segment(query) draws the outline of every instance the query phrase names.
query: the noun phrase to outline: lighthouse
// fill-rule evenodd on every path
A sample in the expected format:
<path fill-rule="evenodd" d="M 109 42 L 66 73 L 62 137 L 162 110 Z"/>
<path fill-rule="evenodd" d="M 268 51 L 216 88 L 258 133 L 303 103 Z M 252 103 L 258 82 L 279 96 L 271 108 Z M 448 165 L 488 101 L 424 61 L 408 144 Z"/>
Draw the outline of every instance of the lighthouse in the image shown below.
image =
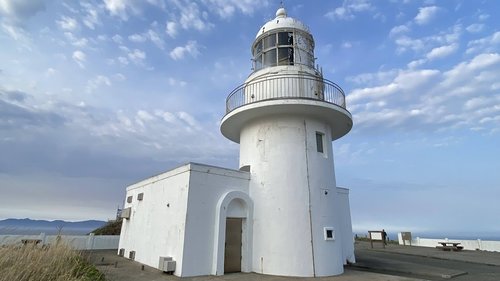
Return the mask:
<path fill-rule="evenodd" d="M 276 17 L 263 25 L 258 31 L 251 48 L 253 64 L 252 72 L 242 85 L 233 90 L 226 99 L 226 113 L 221 122 L 221 132 L 227 139 L 240 144 L 239 168 L 250 173 L 248 193 L 253 202 L 252 259 L 252 271 L 265 274 L 295 276 L 327 276 L 341 274 L 352 239 L 349 209 L 342 204 L 342 189 L 337 188 L 331 142 L 347 134 L 353 128 L 352 116 L 346 108 L 344 92 L 338 85 L 324 78 L 321 71 L 315 66 L 314 39 L 308 27 L 301 22 L 287 15 L 283 7 L 277 10 Z"/>
<path fill-rule="evenodd" d="M 220 275 L 236 272 L 255 272 L 261 274 L 304 277 L 332 276 L 343 273 L 343 265 L 355 262 L 349 202 L 349 190 L 336 185 L 331 142 L 347 134 L 352 127 L 352 116 L 346 108 L 344 93 L 338 85 L 324 78 L 321 71 L 315 65 L 314 40 L 308 28 L 301 22 L 288 16 L 284 8 L 279 8 L 274 19 L 260 28 L 251 47 L 253 70 L 243 84 L 231 92 L 226 100 L 226 112 L 221 122 L 221 131 L 224 136 L 240 145 L 239 168 L 231 169 L 196 163 L 188 163 L 128 186 L 121 215 L 122 221 L 118 255 L 181 277 L 208 275 Z"/>

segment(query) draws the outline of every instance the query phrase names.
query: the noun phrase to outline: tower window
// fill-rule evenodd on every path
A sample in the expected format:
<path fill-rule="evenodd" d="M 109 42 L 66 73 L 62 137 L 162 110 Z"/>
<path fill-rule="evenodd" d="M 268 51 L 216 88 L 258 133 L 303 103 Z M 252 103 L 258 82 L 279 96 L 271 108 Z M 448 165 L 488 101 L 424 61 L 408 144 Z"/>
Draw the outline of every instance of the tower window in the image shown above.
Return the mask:
<path fill-rule="evenodd" d="M 324 149 L 323 142 L 324 134 L 320 133 L 321 132 L 316 132 L 316 139 L 317 151 L 321 153 L 324 153 Z"/>
<path fill-rule="evenodd" d="M 324 227 L 324 239 L 327 240 L 335 240 L 335 233 L 333 227 Z"/>

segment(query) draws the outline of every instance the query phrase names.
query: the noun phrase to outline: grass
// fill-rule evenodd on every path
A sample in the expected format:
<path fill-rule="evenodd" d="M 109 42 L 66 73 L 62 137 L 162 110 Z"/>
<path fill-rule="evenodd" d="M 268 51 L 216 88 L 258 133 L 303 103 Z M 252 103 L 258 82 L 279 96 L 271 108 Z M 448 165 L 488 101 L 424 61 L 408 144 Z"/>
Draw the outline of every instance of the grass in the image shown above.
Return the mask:
<path fill-rule="evenodd" d="M 71 249 L 63 244 L 59 244 L 51 247 L 41 247 L 32 245 L 20 246 L 8 246 L 0 247 L 0 281 L 101 281 L 105 281 L 104 274 L 100 273 L 94 266 L 87 262 L 83 256 L 77 251 Z"/>

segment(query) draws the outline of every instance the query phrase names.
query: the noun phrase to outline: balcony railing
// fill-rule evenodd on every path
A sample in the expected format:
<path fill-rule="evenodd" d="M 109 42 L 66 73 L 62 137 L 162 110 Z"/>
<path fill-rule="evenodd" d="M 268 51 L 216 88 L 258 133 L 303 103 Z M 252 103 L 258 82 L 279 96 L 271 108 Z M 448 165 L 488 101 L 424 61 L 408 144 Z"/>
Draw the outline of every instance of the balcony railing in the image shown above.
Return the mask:
<path fill-rule="evenodd" d="M 320 77 L 309 75 L 285 74 L 277 75 L 256 80 L 241 85 L 232 91 L 226 99 L 226 114 L 242 106 L 249 104 L 263 101 L 285 99 L 297 99 L 318 100 L 339 106 L 346 109 L 345 99 L 345 95 L 342 89 L 336 84 L 326 79 Z"/>

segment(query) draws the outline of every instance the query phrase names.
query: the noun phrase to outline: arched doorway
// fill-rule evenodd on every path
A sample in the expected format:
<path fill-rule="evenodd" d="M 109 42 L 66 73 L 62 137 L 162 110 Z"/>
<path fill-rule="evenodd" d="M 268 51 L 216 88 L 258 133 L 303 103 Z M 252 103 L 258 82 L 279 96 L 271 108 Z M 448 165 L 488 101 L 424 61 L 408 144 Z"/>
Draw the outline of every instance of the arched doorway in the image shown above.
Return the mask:
<path fill-rule="evenodd" d="M 239 271 L 246 272 L 251 272 L 251 256 L 252 226 L 253 204 L 250 198 L 246 193 L 239 191 L 232 191 L 222 195 L 218 203 L 216 217 L 213 265 L 213 275 L 222 275 L 226 272 L 235 272 Z M 231 259 L 227 263 L 225 259 Z"/>

